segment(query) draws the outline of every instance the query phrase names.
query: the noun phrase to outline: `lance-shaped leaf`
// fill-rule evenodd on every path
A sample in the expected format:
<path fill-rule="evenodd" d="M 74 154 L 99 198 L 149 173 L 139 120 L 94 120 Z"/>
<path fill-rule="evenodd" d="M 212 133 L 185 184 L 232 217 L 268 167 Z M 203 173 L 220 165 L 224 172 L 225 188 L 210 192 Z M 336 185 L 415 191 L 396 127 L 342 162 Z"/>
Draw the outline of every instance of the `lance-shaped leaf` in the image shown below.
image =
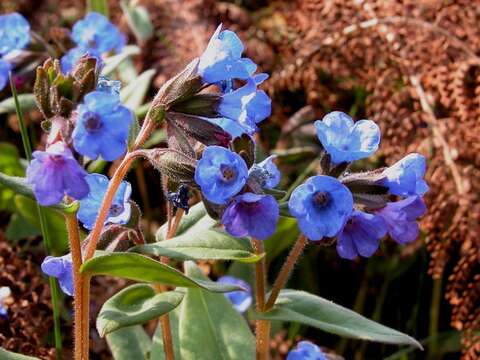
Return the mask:
<path fill-rule="evenodd" d="M 421 349 L 423 347 L 415 339 L 405 334 L 370 320 L 355 312 L 322 298 L 306 292 L 286 289 L 288 290 L 282 290 L 274 306 L 270 311 L 263 313 L 257 313 L 256 316 L 261 319 L 284 321 L 296 322 L 315 327 L 330 333 L 346 337 L 392 344 L 405 345 L 414 346 Z"/>
<path fill-rule="evenodd" d="M 17 353 L 11 352 L 4 349 L 0 347 L 0 359 L 5 360 L 40 360 L 39 358 L 35 357 L 28 356 Z"/>
<path fill-rule="evenodd" d="M 120 5 L 126 17 L 128 24 L 138 41 L 143 42 L 147 41 L 153 36 L 154 30 L 153 26 L 150 19 L 149 14 L 147 10 L 144 6 L 137 5 L 136 2 L 124 0 L 120 1 Z"/>
<path fill-rule="evenodd" d="M 150 85 L 152 79 L 155 74 L 155 70 L 150 69 L 146 71 L 141 74 L 134 80 L 121 90 L 120 97 L 124 105 L 132 110 L 136 110 L 143 104 L 145 97 Z"/>
<path fill-rule="evenodd" d="M 255 359 L 255 339 L 244 317 L 234 309 L 231 303 L 221 294 L 214 294 L 198 289 L 188 289 L 181 306 L 179 325 L 181 359 L 212 360 L 210 359 L 251 360 Z M 197 278 L 204 277 L 200 269 L 192 262 L 185 262 L 186 274 Z"/>
<path fill-rule="evenodd" d="M 22 94 L 18 95 L 18 99 L 20 104 L 20 108 L 25 112 L 32 110 L 36 107 L 36 103 L 35 94 Z M 10 97 L 0 102 L 0 114 L 11 113 L 15 113 L 15 102 L 13 97 Z"/>
<path fill-rule="evenodd" d="M 204 229 L 191 233 L 187 233 L 173 238 L 169 240 L 133 247 L 129 251 L 150 255 L 161 256 L 182 260 L 234 260 L 246 262 L 254 262 L 260 260 L 261 256 L 255 254 L 247 238 L 234 238 L 223 231 L 218 229 Z"/>
<path fill-rule="evenodd" d="M 139 47 L 132 45 L 128 45 L 123 48 L 122 53 L 107 58 L 105 61 L 105 65 L 102 70 L 102 75 L 106 76 L 115 71 L 120 64 L 130 57 L 134 55 L 140 54 L 141 51 Z"/>
<path fill-rule="evenodd" d="M 91 276 L 98 275 L 106 275 L 119 277 L 137 281 L 153 283 L 159 283 L 173 286 L 202 288 L 214 292 L 228 292 L 242 289 L 236 286 L 220 284 L 209 280 L 199 280 L 191 278 L 174 268 L 145 256 L 134 253 L 126 253 L 122 252 L 108 253 L 96 252 L 100 254 L 82 264 L 81 273 Z"/>
<path fill-rule="evenodd" d="M 179 322 L 181 306 L 179 306 L 168 314 L 170 325 L 170 331 L 172 338 L 174 354 L 174 359 L 181 359 L 181 352 L 180 350 L 181 346 L 179 336 Z M 159 323 L 154 334 L 152 339 L 151 356 L 150 360 L 166 360 L 165 355 L 163 340 L 163 336 L 162 325 Z"/>
<path fill-rule="evenodd" d="M 128 327 L 120 329 L 111 333 L 106 336 L 107 343 L 115 360 L 142 360 L 149 359 L 149 354 L 151 346 L 151 339 L 142 327 L 137 325 L 137 326 Z"/>
<path fill-rule="evenodd" d="M 124 289 L 119 292 L 106 301 L 99 312 L 96 323 L 97 329 L 101 337 L 116 330 L 129 326 L 143 324 L 175 309 L 180 303 L 183 298 L 184 294 L 178 291 L 171 291 L 158 293 L 150 286 L 146 284 L 135 284 Z"/>
<path fill-rule="evenodd" d="M 30 185 L 29 185 L 24 177 L 10 176 L 0 172 L 0 184 L 12 190 L 16 193 L 27 197 L 31 199 L 35 199 L 33 191 Z"/>

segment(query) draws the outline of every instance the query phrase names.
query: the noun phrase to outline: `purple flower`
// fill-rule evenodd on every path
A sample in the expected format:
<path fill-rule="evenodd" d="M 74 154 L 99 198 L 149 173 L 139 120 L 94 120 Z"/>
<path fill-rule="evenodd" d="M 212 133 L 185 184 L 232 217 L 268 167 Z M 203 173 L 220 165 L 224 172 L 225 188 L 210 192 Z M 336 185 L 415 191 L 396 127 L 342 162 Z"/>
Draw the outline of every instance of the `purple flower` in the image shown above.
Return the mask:
<path fill-rule="evenodd" d="M 250 285 L 241 279 L 230 276 L 223 276 L 217 280 L 219 283 L 235 285 L 239 286 L 245 289 L 245 291 L 234 291 L 223 294 L 233 305 L 236 310 L 241 313 L 245 312 L 252 303 L 252 291 Z"/>
<path fill-rule="evenodd" d="M 81 200 L 79 210 L 76 217 L 82 222 L 85 228 L 92 229 L 95 222 L 109 184 L 109 180 L 105 175 L 93 173 L 86 176 L 86 180 L 90 190 L 88 196 Z M 129 221 L 131 214 L 131 206 L 130 202 L 131 190 L 131 184 L 125 181 L 122 181 L 115 195 L 108 215 L 105 223 L 125 224 Z"/>
<path fill-rule="evenodd" d="M 302 341 L 298 343 L 296 348 L 288 353 L 286 360 L 327 360 L 326 356 L 323 353 L 318 346 L 308 341 Z"/>
<path fill-rule="evenodd" d="M 0 59 L 0 91 L 3 90 L 8 83 L 9 81 L 9 73 L 12 68 L 11 64 L 8 62 L 2 59 Z"/>
<path fill-rule="evenodd" d="M 379 216 L 359 211 L 354 211 L 352 215 L 343 228 L 337 236 L 337 251 L 340 257 L 351 260 L 355 258 L 359 255 L 363 257 L 371 257 L 376 251 L 378 249 L 381 238 L 385 236 L 387 232 L 387 227 L 383 219 Z"/>
<path fill-rule="evenodd" d="M 380 129 L 372 120 L 361 120 L 354 122 L 351 117 L 342 112 L 336 111 L 328 114 L 321 120 L 315 122 L 318 137 L 326 151 L 331 157 L 332 162 L 336 164 L 358 160 L 372 155 L 378 148 L 380 140 Z"/>
<path fill-rule="evenodd" d="M 237 78 L 238 79 L 248 79 L 255 71 L 257 66 L 253 61 L 248 58 L 241 58 L 244 48 L 242 42 L 234 32 L 227 30 L 222 31 L 222 25 L 219 25 L 210 40 L 203 54 L 201 55 L 198 66 L 198 72 L 206 83 L 217 83 L 221 81 Z"/>
<path fill-rule="evenodd" d="M 348 188 L 335 178 L 328 176 L 313 176 L 293 191 L 288 204 L 290 212 L 293 216 L 297 218 L 299 228 L 305 236 L 314 241 L 320 240 L 324 237 L 333 237 L 340 231 L 351 214 L 353 210 L 353 196 Z"/>
<path fill-rule="evenodd" d="M 412 196 L 396 202 L 389 202 L 384 208 L 377 212 L 378 215 L 383 218 L 387 226 L 388 232 L 392 239 L 401 244 L 406 244 L 415 240 L 419 233 L 419 227 L 416 221 L 418 217 L 422 216 L 427 210 L 424 202 L 422 198 L 418 196 Z"/>
<path fill-rule="evenodd" d="M 81 199 L 88 195 L 89 189 L 88 185 L 85 179 L 87 173 L 77 162 L 69 148 L 62 142 L 58 142 L 46 148 L 46 151 L 34 151 L 33 158 L 27 169 L 27 181 L 32 187 L 36 198 L 39 203 L 44 206 L 54 205 L 62 201 L 65 193 L 75 199 Z"/>
<path fill-rule="evenodd" d="M 402 196 L 424 195 L 429 189 L 427 184 L 424 179 L 426 168 L 426 161 L 424 156 L 416 153 L 413 153 L 406 156 L 382 172 L 385 175 L 386 179 L 382 180 L 381 184 L 389 188 L 390 193 L 395 195 Z"/>
<path fill-rule="evenodd" d="M 73 275 L 73 271 L 71 255 L 70 253 L 61 257 L 47 256 L 42 263 L 41 266 L 42 271 L 47 275 L 57 278 L 60 286 L 63 292 L 69 296 L 73 296 L 74 292 Z"/>
<path fill-rule="evenodd" d="M 275 231 L 279 215 L 279 207 L 277 202 L 273 196 L 269 195 L 261 195 L 250 193 L 245 193 L 235 197 L 230 203 L 223 213 L 221 222 L 225 227 L 226 231 L 233 236 L 239 237 L 250 236 L 258 239 L 263 240 L 272 235 Z"/>

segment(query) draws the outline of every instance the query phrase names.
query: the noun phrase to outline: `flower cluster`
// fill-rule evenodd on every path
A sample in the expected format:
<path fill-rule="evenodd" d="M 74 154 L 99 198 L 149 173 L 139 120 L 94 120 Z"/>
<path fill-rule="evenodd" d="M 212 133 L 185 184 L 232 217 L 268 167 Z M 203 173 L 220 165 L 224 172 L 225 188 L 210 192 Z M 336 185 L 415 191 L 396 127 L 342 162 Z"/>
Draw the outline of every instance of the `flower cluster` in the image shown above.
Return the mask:
<path fill-rule="evenodd" d="M 90 12 L 84 18 L 75 23 L 72 29 L 71 38 L 77 46 L 68 51 L 61 59 L 62 72 L 66 73 L 70 72 L 81 57 L 86 54 L 93 57 L 100 61 L 102 54 L 112 52 L 121 52 L 126 42 L 126 36 L 120 32 L 117 27 L 110 22 L 105 16 L 95 12 Z"/>
<path fill-rule="evenodd" d="M 416 220 L 427 211 L 422 197 L 429 189 L 423 178 L 426 170 L 425 158 L 418 154 L 410 154 L 389 168 L 361 173 L 351 173 L 344 171 L 352 161 L 363 159 L 373 154 L 378 148 L 380 140 L 380 128 L 371 120 L 362 120 L 355 122 L 346 114 L 339 112 L 332 112 L 316 122 L 317 135 L 324 149 L 324 161 L 322 161 L 322 175 L 313 176 L 293 191 L 288 204 L 291 214 L 297 218 L 299 228 L 306 237 L 313 241 L 337 237 L 337 252 L 342 258 L 353 259 L 358 256 L 369 257 L 375 253 L 379 246 L 380 240 L 388 233 L 392 239 L 401 244 L 409 243 L 417 238 L 419 230 Z M 340 173 L 338 178 L 330 175 Z M 399 197 L 398 201 L 391 201 Z"/>
<path fill-rule="evenodd" d="M 11 14 L 0 15 L 0 91 L 8 84 L 9 73 L 12 69 L 12 64 L 7 59 L 7 57 L 12 55 L 16 51 L 25 48 L 29 43 L 31 39 L 30 36 L 30 26 L 27 20 L 19 13 L 9 13 Z"/>

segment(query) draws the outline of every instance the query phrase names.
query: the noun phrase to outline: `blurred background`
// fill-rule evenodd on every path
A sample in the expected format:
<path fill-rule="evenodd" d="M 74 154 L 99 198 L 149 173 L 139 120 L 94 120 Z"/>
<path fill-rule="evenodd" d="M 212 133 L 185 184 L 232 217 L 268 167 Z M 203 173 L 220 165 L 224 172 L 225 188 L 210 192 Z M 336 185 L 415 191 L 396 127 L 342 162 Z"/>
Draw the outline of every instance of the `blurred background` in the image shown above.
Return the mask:
<path fill-rule="evenodd" d="M 346 340 L 295 324 L 279 324 L 272 344 L 277 359 L 281 359 L 298 339 L 310 339 L 330 353 L 350 359 L 480 359 L 480 353 L 480 75 L 480 1 L 453 1 L 418 0 L 389 1 L 361 0 L 220 1 L 206 0 L 141 0 L 137 1 L 109 1 L 110 18 L 142 50 L 130 61 L 137 74 L 152 68 L 156 71 L 146 91 L 146 99 L 150 99 L 162 83 L 202 52 L 210 36 L 219 23 L 237 32 L 246 45 L 246 54 L 271 76 L 262 86 L 273 99 L 273 115 L 262 124 L 259 139 L 262 151 L 278 153 L 283 174 L 282 187 L 287 189 L 298 176 L 306 176 L 315 171 L 313 160 L 317 152 L 313 121 L 333 110 L 342 110 L 357 119 L 366 118 L 374 120 L 380 125 L 383 135 L 380 151 L 365 167 L 391 164 L 409 152 L 420 152 L 428 158 L 427 180 L 431 186 L 426 198 L 429 210 L 422 220 L 422 236 L 414 243 L 401 247 L 386 241 L 374 257 L 352 261 L 339 259 L 334 247 L 309 245 L 290 282 L 295 288 L 308 290 L 421 340 L 424 352 L 353 340 Z M 53 355 L 51 305 L 47 284 L 39 269 L 44 254 L 32 204 L 0 186 L 0 285 L 10 287 L 16 300 L 10 307 L 9 321 L 0 320 L 0 347 L 49 359 Z M 18 11 L 27 17 L 32 28 L 46 37 L 58 37 L 85 13 L 84 2 L 75 0 L 1 0 L 0 13 Z M 145 162 L 129 175 L 136 199 L 145 211 L 147 233 L 152 234 L 165 217 L 159 174 Z M 17 119 L 0 102 L 0 172 L 21 176 L 24 172 L 23 154 Z M 268 278 L 272 281 L 297 234 L 295 225 L 284 220 L 281 235 L 268 241 L 270 273 Z M 153 29 L 151 37 L 145 41 L 131 30 L 125 12 L 127 2 L 146 7 Z M 93 287 L 93 311 L 126 283 L 99 277 Z M 32 139 L 41 147 L 40 113 L 32 109 L 26 115 Z M 109 351 L 92 326 L 94 358 L 109 359 Z M 214 278 L 224 272 L 226 265 L 204 263 L 204 267 Z M 70 339 L 71 314 L 63 310 L 64 339 Z M 227 271 L 248 276 L 242 265 L 234 264 Z M 26 74 L 21 92 L 29 92 L 31 80 Z M 62 236 L 62 219 L 54 219 L 58 232 Z M 9 90 L 0 93 L 0 101 L 9 97 Z M 159 133 L 156 143 L 164 141 Z"/>

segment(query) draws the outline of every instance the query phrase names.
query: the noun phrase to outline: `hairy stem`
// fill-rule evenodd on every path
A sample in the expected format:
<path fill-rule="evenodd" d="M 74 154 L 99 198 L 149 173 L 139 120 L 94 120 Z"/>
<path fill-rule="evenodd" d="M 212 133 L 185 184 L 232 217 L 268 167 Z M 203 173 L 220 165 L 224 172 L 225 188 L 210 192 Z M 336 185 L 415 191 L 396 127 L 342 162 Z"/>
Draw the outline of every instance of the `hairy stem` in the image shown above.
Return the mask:
<path fill-rule="evenodd" d="M 82 353 L 86 356 L 81 360 L 89 360 L 89 327 L 90 315 L 89 317 L 90 311 L 90 277 L 82 276 L 82 281 L 81 285 L 82 295 L 81 311 L 82 315 L 82 329 L 83 349 Z"/>
<path fill-rule="evenodd" d="M 270 356 L 269 351 L 270 322 L 266 320 L 256 320 L 256 346 L 257 360 L 268 360 Z M 256 289 L 255 293 L 256 297 L 256 306 L 257 312 L 265 312 L 265 294 L 266 272 L 266 261 L 264 256 L 262 259 L 255 264 L 255 283 Z M 254 239 L 252 239 L 252 244 L 255 254 L 260 255 L 264 253 L 264 246 L 262 241 Z"/>
<path fill-rule="evenodd" d="M 74 287 L 74 359 L 79 360 L 88 359 L 83 352 L 84 347 L 82 342 L 89 339 L 82 339 L 82 331 L 83 327 L 82 322 L 82 277 L 80 273 L 80 268 L 82 264 L 82 260 L 80 238 L 78 222 L 75 213 L 70 213 L 65 215 L 66 224 L 68 235 L 72 260 Z"/>
<path fill-rule="evenodd" d="M 294 246 L 291 250 L 277 278 L 276 279 L 269 297 L 267 302 L 265 306 L 265 310 L 268 310 L 272 308 L 281 290 L 285 285 L 299 257 L 302 253 L 307 243 L 307 239 L 304 235 L 300 235 L 296 242 Z"/>

